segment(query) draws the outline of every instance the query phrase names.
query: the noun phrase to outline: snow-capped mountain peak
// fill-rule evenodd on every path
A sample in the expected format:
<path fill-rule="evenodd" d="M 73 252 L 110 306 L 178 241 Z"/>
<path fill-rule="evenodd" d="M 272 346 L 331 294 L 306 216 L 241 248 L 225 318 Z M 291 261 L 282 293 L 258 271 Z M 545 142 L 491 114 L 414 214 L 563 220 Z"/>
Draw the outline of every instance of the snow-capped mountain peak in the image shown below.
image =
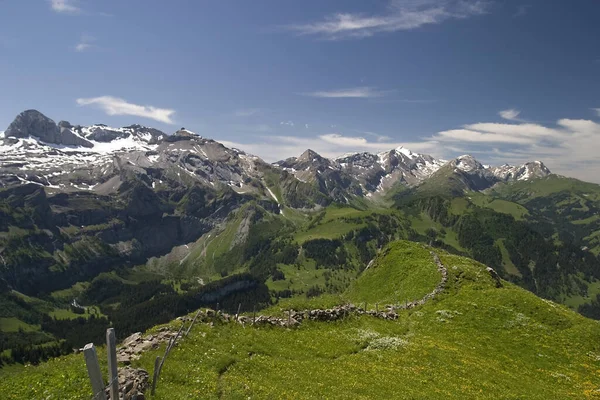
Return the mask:
<path fill-rule="evenodd" d="M 480 163 L 475 158 L 470 155 L 461 155 L 451 162 L 459 169 L 463 171 L 468 172 L 485 169 L 485 167 Z"/>
<path fill-rule="evenodd" d="M 404 154 L 406 156 L 410 158 L 418 157 L 418 155 L 416 155 L 409 149 L 402 147 L 404 146 L 400 146 L 395 149 L 396 153 Z"/>

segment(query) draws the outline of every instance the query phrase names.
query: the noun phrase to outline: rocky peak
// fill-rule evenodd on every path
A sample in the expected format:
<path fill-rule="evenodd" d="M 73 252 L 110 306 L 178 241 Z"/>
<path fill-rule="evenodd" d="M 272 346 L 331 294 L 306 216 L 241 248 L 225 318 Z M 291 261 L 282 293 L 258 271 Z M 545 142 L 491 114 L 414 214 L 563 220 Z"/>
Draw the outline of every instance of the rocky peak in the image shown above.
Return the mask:
<path fill-rule="evenodd" d="M 300 162 L 316 162 L 316 161 L 320 162 L 324 161 L 324 158 L 316 152 L 310 149 L 308 149 L 298 157 L 297 161 Z"/>
<path fill-rule="evenodd" d="M 365 166 L 370 166 L 377 161 L 377 156 L 373 154 L 367 152 L 358 153 L 346 154 L 336 159 L 339 163 L 347 164 L 351 164 Z"/>
<path fill-rule="evenodd" d="M 408 158 L 414 158 L 418 157 L 418 155 L 412 152 L 410 149 L 404 148 L 404 146 L 400 146 L 393 150 L 393 152 L 397 155 L 403 155 L 407 157 Z"/>
<path fill-rule="evenodd" d="M 478 171 L 485 170 L 485 167 L 478 161 L 470 155 L 462 155 L 451 161 L 451 164 L 457 168 L 465 172 L 473 172 Z"/>
<path fill-rule="evenodd" d="M 63 121 L 61 126 L 60 126 L 40 112 L 36 110 L 26 110 L 17 116 L 13 122 L 9 126 L 5 132 L 5 138 L 13 137 L 18 138 L 36 137 L 43 142 L 68 146 L 74 146 L 93 147 L 92 143 L 76 134 Z"/>

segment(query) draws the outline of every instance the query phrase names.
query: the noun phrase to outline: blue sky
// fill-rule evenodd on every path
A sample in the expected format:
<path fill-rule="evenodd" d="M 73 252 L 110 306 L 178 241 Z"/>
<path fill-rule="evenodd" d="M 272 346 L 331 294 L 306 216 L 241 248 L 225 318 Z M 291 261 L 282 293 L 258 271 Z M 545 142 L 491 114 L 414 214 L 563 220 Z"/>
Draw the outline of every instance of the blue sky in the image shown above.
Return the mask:
<path fill-rule="evenodd" d="M 600 183 L 600 23 L 600 2 L 593 0 L 564 1 L 556 0 L 489 0 L 268 1 L 40 0 L 0 0 L 0 55 L 0 131 L 23 109 L 36 108 L 54 119 L 79 124 L 104 123 L 117 126 L 139 123 L 172 132 L 183 126 L 198 133 L 258 155 L 270 161 L 299 154 L 309 147 L 327 156 L 362 150 L 384 150 L 403 144 L 410 149 L 446 158 L 468 153 L 491 165 L 540 159 L 556 172 Z"/>

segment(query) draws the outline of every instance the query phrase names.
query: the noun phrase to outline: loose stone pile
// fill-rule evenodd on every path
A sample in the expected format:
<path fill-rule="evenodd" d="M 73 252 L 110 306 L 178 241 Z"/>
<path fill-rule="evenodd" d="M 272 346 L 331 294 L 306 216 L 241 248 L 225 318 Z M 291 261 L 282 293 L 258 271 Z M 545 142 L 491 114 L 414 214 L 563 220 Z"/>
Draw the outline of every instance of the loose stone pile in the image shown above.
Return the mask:
<path fill-rule="evenodd" d="M 172 331 L 167 327 L 162 327 L 157 334 L 142 336 L 141 332 L 134 333 L 123 341 L 120 348 L 117 349 L 117 361 L 126 365 L 130 365 L 131 361 L 139 359 L 142 353 L 150 349 L 155 349 L 159 347 L 162 342 L 167 342 L 176 335 L 176 331 Z"/>
<path fill-rule="evenodd" d="M 141 400 L 145 400 L 144 392 L 149 388 L 149 376 L 148 372 L 142 369 L 135 369 L 127 366 L 124 368 L 119 369 L 118 378 L 120 393 L 120 399 L 128 400 L 130 399 Z M 110 393 L 108 387 L 106 390 L 106 395 L 107 399 L 110 399 Z"/>

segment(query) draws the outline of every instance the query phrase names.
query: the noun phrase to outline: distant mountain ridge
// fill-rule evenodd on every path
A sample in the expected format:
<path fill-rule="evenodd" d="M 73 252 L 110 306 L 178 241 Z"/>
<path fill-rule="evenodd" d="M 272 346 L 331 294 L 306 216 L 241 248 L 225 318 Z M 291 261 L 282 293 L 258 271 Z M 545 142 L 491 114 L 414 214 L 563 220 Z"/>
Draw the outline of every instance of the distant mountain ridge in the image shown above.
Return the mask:
<path fill-rule="evenodd" d="M 165 181 L 147 172 L 156 168 L 173 180 L 186 185 L 195 182 L 205 186 L 224 185 L 239 193 L 257 193 L 280 202 L 284 201 L 273 196 L 264 179 L 269 173 L 282 174 L 280 180 L 287 181 L 295 179 L 314 188 L 335 202 L 349 203 L 355 198 L 377 198 L 385 196 L 393 187 L 402 186 L 410 188 L 416 187 L 450 169 L 464 181 L 464 190 L 482 190 L 501 182 L 510 182 L 547 176 L 551 171 L 540 161 L 531 162 L 518 166 L 487 167 L 467 155 L 448 161 L 417 153 L 402 147 L 378 153 L 360 152 L 348 154 L 332 159 L 326 158 L 309 149 L 299 156 L 269 164 L 257 157 L 236 149 L 229 149 L 216 141 L 204 138 L 183 128 L 171 135 L 156 129 L 135 124 L 120 128 L 113 128 L 103 124 L 87 126 L 73 125 L 66 121 L 55 122 L 36 110 L 27 110 L 18 115 L 0 138 L 0 186 L 7 186 L 19 183 L 33 183 L 57 190 L 90 190 L 108 194 L 118 189 L 124 170 L 133 170 L 137 174 L 151 176 L 146 181 L 152 188 Z M 303 208 L 311 204 L 302 201 L 298 205 Z"/>
<path fill-rule="evenodd" d="M 504 165 L 499 167 L 484 166 L 470 155 L 464 155 L 449 161 L 435 158 L 429 155 L 415 153 L 401 146 L 393 150 L 377 153 L 360 152 L 348 154 L 332 159 L 325 158 L 309 149 L 299 157 L 294 157 L 274 163 L 304 182 L 317 183 L 322 190 L 338 201 L 346 202 L 345 192 L 369 198 L 383 195 L 395 185 L 399 184 L 410 188 L 418 186 L 439 175 L 438 171 L 449 170 L 452 174 L 461 175 L 467 182 L 461 190 L 484 190 L 500 182 L 511 182 L 543 177 L 552 173 L 541 161 L 530 162 L 517 166 Z"/>

